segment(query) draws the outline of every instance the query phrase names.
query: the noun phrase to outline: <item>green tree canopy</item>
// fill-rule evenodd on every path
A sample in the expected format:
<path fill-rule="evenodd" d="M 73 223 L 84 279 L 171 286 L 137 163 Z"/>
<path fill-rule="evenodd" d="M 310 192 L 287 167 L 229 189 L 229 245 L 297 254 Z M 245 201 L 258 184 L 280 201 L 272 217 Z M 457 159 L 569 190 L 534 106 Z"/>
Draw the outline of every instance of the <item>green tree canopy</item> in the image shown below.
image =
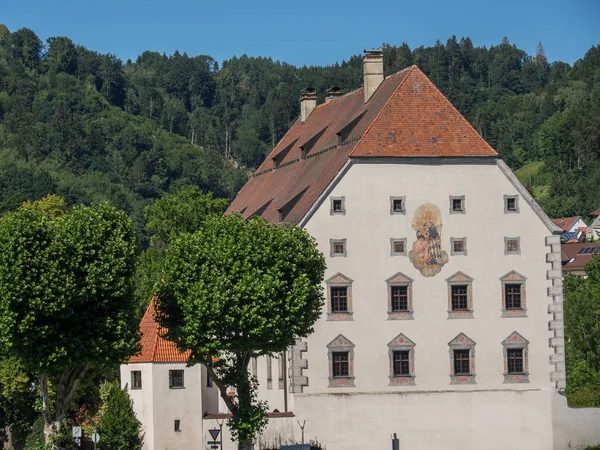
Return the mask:
<path fill-rule="evenodd" d="M 192 234 L 183 234 L 174 240 L 167 250 L 163 282 L 159 284 L 157 294 L 157 320 L 168 330 L 166 337 L 176 343 L 181 351 L 191 350 L 190 363 L 204 363 L 233 416 L 229 424 L 242 449 L 266 423 L 265 405 L 256 401 L 253 383 L 249 378 L 248 365 L 252 357 L 284 351 L 298 340 L 312 332 L 314 324 L 320 315 L 323 302 L 322 282 L 325 265 L 324 256 L 317 250 L 315 241 L 303 229 L 278 227 L 258 218 L 245 221 L 240 215 L 233 215 L 208 218 L 200 230 Z M 228 386 L 237 389 L 234 399 L 227 395 Z"/>
<path fill-rule="evenodd" d="M 134 268 L 136 240 L 131 221 L 125 214 L 106 204 L 96 204 L 89 206 L 77 206 L 57 216 L 45 211 L 56 212 L 55 203 L 51 198 L 49 209 L 34 202 L 0 218 L 0 343 L 24 368 L 39 376 L 42 410 L 46 425 L 46 441 L 50 441 L 52 432 L 59 432 L 68 404 L 85 374 L 92 367 L 114 364 L 125 359 L 137 350 L 138 334 L 135 320 L 131 280 Z M 50 382 L 54 389 L 47 388 Z"/>
<path fill-rule="evenodd" d="M 104 383 L 101 387 L 101 391 L 104 403 L 102 408 L 97 431 L 100 436 L 100 448 L 108 450 L 141 450 L 143 438 L 141 431 L 141 424 L 135 415 L 133 408 L 133 402 L 129 396 L 127 388 L 123 389 L 120 388 L 118 381 Z"/>

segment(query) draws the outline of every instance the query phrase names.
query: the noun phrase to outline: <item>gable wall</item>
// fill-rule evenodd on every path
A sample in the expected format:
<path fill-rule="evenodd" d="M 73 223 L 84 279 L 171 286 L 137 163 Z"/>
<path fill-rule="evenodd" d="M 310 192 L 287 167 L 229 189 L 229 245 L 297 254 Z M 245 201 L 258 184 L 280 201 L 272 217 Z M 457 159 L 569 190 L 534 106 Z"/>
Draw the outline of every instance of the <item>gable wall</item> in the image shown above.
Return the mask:
<path fill-rule="evenodd" d="M 513 414 L 514 430 L 519 437 L 533 443 L 529 448 L 552 448 L 549 440 L 534 442 L 531 428 L 550 429 L 552 397 L 557 395 L 549 358 L 555 351 L 548 345 L 554 334 L 549 328 L 550 316 L 547 272 L 553 266 L 545 260 L 551 249 L 545 239 L 552 234 L 494 161 L 486 164 L 444 164 L 354 163 L 328 195 L 345 198 L 346 214 L 332 217 L 327 197 L 304 227 L 316 240 L 327 261 L 326 279 L 339 272 L 352 279 L 353 321 L 327 321 L 327 304 L 312 336 L 307 339 L 308 351 L 304 354 L 309 368 L 303 371 L 310 381 L 303 394 L 295 395 L 296 415 L 309 417 L 319 425 L 316 431 L 329 438 L 328 448 L 365 448 L 356 439 L 356 433 L 368 435 L 366 425 L 376 418 L 390 423 L 390 434 L 398 429 L 391 425 L 410 415 L 416 424 L 412 432 L 419 437 L 433 426 L 446 427 L 439 419 L 454 410 L 463 414 L 464 427 L 456 430 L 458 434 L 479 427 L 482 431 L 467 448 L 507 448 L 507 442 L 499 441 L 495 447 L 481 440 L 494 428 L 501 437 L 510 429 L 493 423 L 495 414 Z M 435 203 L 442 215 L 442 248 L 450 258 L 435 277 L 423 277 L 406 256 L 390 256 L 390 238 L 406 238 L 410 251 L 416 236 L 411 224 L 415 210 L 422 203 Z M 390 386 L 388 344 L 400 332 L 415 343 L 415 386 Z M 329 366 L 327 345 L 340 333 L 354 344 L 354 387 L 328 387 Z M 502 341 L 516 330 L 529 342 L 529 383 L 505 384 Z M 450 360 L 448 342 L 462 332 L 474 341 L 476 384 L 450 384 Z M 412 278 L 414 320 L 387 320 L 387 280 L 398 271 Z M 460 271 L 472 278 L 474 319 L 448 319 L 448 277 Z M 527 317 L 502 318 L 501 277 L 513 270 L 526 277 Z M 341 408 L 342 394 L 357 394 L 344 397 L 340 420 L 353 414 L 355 436 L 336 442 L 329 431 L 337 428 L 333 411 Z M 330 257 L 330 239 L 347 239 L 347 257 Z M 406 215 L 390 215 L 390 196 L 406 196 Z M 450 237 L 467 239 L 467 256 L 451 256 Z M 520 237 L 521 255 L 504 255 L 505 237 Z M 449 198 L 465 195 L 465 214 L 449 214 Z M 519 195 L 519 214 L 505 214 L 504 195 Z M 465 448 L 459 441 L 447 440 L 441 435 L 435 448 Z M 464 391 L 490 392 L 489 396 L 458 394 Z M 376 396 L 383 393 L 397 394 L 383 400 Z M 416 392 L 410 401 L 400 394 Z M 399 403 L 410 407 L 400 413 Z M 441 415 L 435 404 L 446 410 Z"/>

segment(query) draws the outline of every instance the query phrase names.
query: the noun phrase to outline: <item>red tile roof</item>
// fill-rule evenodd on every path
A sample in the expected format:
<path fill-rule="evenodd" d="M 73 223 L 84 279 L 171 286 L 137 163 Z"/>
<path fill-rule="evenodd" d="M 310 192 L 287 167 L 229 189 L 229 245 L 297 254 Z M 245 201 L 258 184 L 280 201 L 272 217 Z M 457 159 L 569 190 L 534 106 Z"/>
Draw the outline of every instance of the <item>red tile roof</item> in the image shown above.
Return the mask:
<path fill-rule="evenodd" d="M 559 218 L 551 219 L 554 223 L 565 231 L 568 231 L 579 218 L 579 215 L 574 217 Z"/>
<path fill-rule="evenodd" d="M 140 354 L 132 357 L 128 360 L 128 363 L 184 363 L 188 361 L 190 352 L 181 353 L 172 342 L 165 340 L 160 335 L 162 330 L 155 320 L 155 303 L 153 298 L 140 323 L 140 330 L 142 335 L 141 340 L 142 349 Z"/>
<path fill-rule="evenodd" d="M 577 254 L 582 248 L 593 247 L 597 248 L 600 247 L 600 243 L 568 243 L 561 246 L 562 262 L 563 265 L 562 270 L 567 272 L 572 271 L 583 271 L 586 264 L 592 260 L 594 256 L 594 254 Z"/>
<path fill-rule="evenodd" d="M 590 216 L 600 216 L 600 209 L 596 209 L 598 210 L 593 211 L 588 215 Z"/>
<path fill-rule="evenodd" d="M 317 106 L 304 123 L 298 119 L 229 206 L 228 212 L 239 211 L 245 217 L 258 215 L 273 223 L 283 222 L 295 224 L 299 222 L 351 157 L 498 157 L 496 153 L 451 104 L 417 66 L 411 66 L 385 79 L 366 104 L 362 88 Z"/>

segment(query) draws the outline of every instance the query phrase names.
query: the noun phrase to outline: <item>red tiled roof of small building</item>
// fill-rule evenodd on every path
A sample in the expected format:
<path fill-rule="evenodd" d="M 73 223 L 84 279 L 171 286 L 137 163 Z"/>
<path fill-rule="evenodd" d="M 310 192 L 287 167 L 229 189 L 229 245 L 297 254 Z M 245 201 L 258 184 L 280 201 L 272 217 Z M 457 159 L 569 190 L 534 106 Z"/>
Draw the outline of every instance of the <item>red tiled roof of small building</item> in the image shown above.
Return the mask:
<path fill-rule="evenodd" d="M 244 217 L 258 215 L 273 223 L 283 222 L 297 225 L 350 158 L 383 157 L 498 157 L 496 153 L 451 104 L 417 66 L 411 66 L 385 79 L 366 104 L 362 88 L 317 106 L 304 123 L 298 119 L 243 188 L 228 208 L 227 212 L 241 212 Z"/>
<path fill-rule="evenodd" d="M 557 218 L 551 220 L 564 231 L 568 231 L 579 218 L 580 217 L 576 216 L 575 217 Z"/>
<path fill-rule="evenodd" d="M 600 209 L 598 209 L 589 213 L 589 216 L 600 216 Z"/>
<path fill-rule="evenodd" d="M 161 337 L 162 328 L 155 322 L 155 303 L 153 298 L 140 323 L 141 341 L 141 353 L 128 359 L 128 363 L 187 363 L 191 352 L 182 353 L 176 348 L 175 344 Z"/>

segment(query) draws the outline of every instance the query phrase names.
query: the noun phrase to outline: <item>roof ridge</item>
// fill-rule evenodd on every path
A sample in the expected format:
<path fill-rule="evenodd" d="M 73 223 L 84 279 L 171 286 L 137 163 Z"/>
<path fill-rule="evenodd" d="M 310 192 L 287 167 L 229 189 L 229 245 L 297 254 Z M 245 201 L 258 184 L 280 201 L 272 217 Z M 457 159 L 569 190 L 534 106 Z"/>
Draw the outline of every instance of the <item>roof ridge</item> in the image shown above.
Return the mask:
<path fill-rule="evenodd" d="M 397 92 L 401 88 L 416 66 L 413 65 L 408 68 L 409 69 L 404 79 L 399 83 L 397 87 L 394 91 L 389 97 L 386 102 L 383 106 L 379 111 L 376 116 L 371 122 L 361 137 L 361 138 L 352 151 L 349 155 L 350 159 L 355 151 L 360 145 L 371 129 L 375 123 L 379 118 Z"/>

